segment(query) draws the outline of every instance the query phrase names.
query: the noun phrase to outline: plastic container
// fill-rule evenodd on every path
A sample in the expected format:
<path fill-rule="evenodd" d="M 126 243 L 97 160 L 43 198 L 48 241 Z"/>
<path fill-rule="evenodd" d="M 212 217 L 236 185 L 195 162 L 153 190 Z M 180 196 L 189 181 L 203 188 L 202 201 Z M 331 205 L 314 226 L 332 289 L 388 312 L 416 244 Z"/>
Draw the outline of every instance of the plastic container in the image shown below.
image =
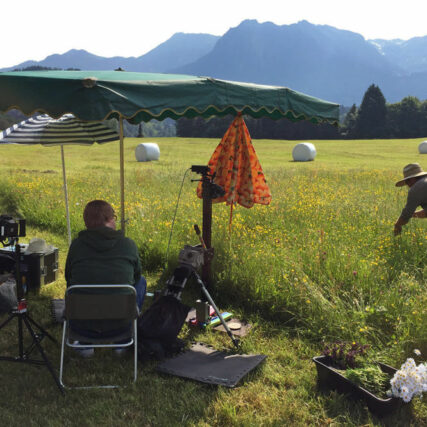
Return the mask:
<path fill-rule="evenodd" d="M 327 356 L 318 356 L 313 358 L 313 360 L 316 365 L 318 377 L 318 383 L 320 387 L 331 388 L 343 393 L 346 393 L 355 398 L 362 399 L 365 401 L 369 409 L 378 416 L 384 416 L 389 414 L 400 406 L 401 406 L 403 402 L 401 398 L 392 397 L 385 399 L 379 398 L 367 390 L 357 385 L 338 372 L 330 366 L 330 358 Z M 387 365 L 380 363 L 378 364 L 382 371 L 391 375 L 392 377 L 395 373 L 396 369 Z"/>

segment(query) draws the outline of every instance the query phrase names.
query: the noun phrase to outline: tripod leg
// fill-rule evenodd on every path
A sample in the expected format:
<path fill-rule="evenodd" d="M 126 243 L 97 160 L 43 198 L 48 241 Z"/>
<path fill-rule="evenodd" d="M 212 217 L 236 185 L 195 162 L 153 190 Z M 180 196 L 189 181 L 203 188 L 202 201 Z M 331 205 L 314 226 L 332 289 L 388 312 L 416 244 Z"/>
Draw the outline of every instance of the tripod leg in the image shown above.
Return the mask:
<path fill-rule="evenodd" d="M 4 327 L 13 319 L 17 317 L 18 317 L 18 342 L 19 354 L 19 358 L 21 361 L 24 357 L 23 338 L 22 320 L 20 315 L 15 312 L 12 312 L 12 313 L 7 320 L 0 325 L 0 329 Z"/>
<path fill-rule="evenodd" d="M 4 321 L 0 326 L 0 330 L 1 329 L 7 325 L 15 316 L 13 313 L 9 316 L 9 318 Z"/>
<path fill-rule="evenodd" d="M 45 336 L 46 336 L 53 342 L 57 343 L 57 340 L 52 336 L 41 326 L 36 322 L 27 314 L 26 317 L 30 323 L 31 322 L 35 327 L 37 327 L 41 333 Z"/>
<path fill-rule="evenodd" d="M 40 344 L 39 338 L 35 333 L 32 328 L 30 322 L 27 318 L 26 316 L 22 316 L 23 320 L 34 341 L 35 345 L 36 345 L 46 365 L 57 385 L 62 394 L 65 394 L 64 389 L 59 380 L 53 368 L 42 347 Z"/>
<path fill-rule="evenodd" d="M 209 293 L 200 277 L 195 271 L 194 273 L 197 281 L 201 287 L 201 289 L 209 303 L 211 304 L 220 320 L 226 331 L 236 348 L 239 348 L 239 340 L 234 337 L 226 322 L 224 320 L 221 314 L 212 298 Z"/>
<path fill-rule="evenodd" d="M 23 339 L 23 333 L 22 320 L 22 316 L 18 315 L 18 333 L 19 351 L 19 356 L 21 360 L 24 358 Z"/>

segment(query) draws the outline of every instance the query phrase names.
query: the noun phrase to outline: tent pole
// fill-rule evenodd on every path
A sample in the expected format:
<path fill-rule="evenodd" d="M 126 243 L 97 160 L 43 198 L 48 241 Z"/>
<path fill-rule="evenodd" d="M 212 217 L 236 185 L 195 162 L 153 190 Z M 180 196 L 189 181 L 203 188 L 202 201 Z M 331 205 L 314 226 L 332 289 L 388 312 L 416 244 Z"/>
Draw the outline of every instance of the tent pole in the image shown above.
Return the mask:
<path fill-rule="evenodd" d="M 70 216 L 69 211 L 68 194 L 65 163 L 64 150 L 64 148 L 62 144 L 61 147 L 61 155 L 62 163 L 63 181 L 64 195 L 65 199 L 66 215 L 67 225 L 68 237 L 68 241 L 69 247 L 71 244 L 71 235 Z"/>
<path fill-rule="evenodd" d="M 120 146 L 120 177 L 121 197 L 120 201 L 121 207 L 121 229 L 124 235 L 125 233 L 125 212 L 124 189 L 124 147 L 123 122 L 123 118 L 120 114 L 119 119 L 119 124 Z"/>

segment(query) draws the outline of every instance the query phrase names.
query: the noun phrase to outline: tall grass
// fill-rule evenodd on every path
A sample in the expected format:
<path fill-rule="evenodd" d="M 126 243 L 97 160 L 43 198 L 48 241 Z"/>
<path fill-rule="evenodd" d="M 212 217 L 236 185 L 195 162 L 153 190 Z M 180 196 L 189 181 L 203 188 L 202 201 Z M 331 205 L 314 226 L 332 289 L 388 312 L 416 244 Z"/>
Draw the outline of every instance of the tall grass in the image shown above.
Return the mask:
<path fill-rule="evenodd" d="M 354 152 L 355 161 L 348 168 L 313 163 L 297 164 L 289 161 L 278 167 L 266 152 L 261 159 L 273 196 L 271 206 L 257 206 L 249 210 L 237 207 L 234 211 L 231 234 L 228 230 L 229 207 L 214 204 L 213 241 L 216 253 L 213 269 L 216 288 L 224 302 L 231 299 L 244 309 L 255 310 L 268 317 L 287 322 L 315 340 L 344 339 L 361 339 L 380 345 L 398 345 L 402 351 L 411 346 L 424 347 L 426 340 L 426 305 L 425 278 L 427 250 L 426 223 L 421 220 L 410 222 L 401 237 L 393 238 L 392 227 L 405 201 L 405 192 L 394 187 L 394 181 L 399 178 L 403 161 L 396 162 L 393 168 L 369 169 L 372 145 L 377 144 L 379 153 L 382 145 L 374 142 L 344 143 Z M 129 220 L 128 233 L 140 247 L 144 268 L 152 272 L 163 267 L 168 253 L 172 262 L 183 245 L 196 241 L 191 224 L 201 221 L 201 202 L 195 195 L 196 183 L 191 183 L 189 178 L 198 178 L 187 173 L 175 223 L 171 247 L 167 250 L 178 193 L 186 168 L 200 159 L 185 152 L 190 148 L 205 151 L 204 164 L 208 159 L 212 142 L 170 140 L 164 162 L 142 164 L 129 160 L 126 179 L 126 210 Z M 14 201 L 31 225 L 58 233 L 65 233 L 64 208 L 60 177 L 50 165 L 48 170 L 28 168 L 23 172 L 12 172 L 2 179 L 2 203 Z M 70 191 L 71 222 L 74 235 L 83 227 L 81 212 L 87 201 L 96 198 L 108 199 L 119 212 L 118 184 L 115 159 L 104 152 L 106 147 L 96 147 L 94 165 L 83 170 L 70 170 L 68 184 Z M 326 142 L 318 142 L 318 151 L 327 157 L 331 149 Z M 259 142 L 265 152 L 267 145 L 279 143 Z M 127 145 L 129 158 L 135 141 Z M 41 157 L 48 149 L 39 148 Z M 84 147 L 78 152 L 83 155 L 88 148 Z M 175 165 L 167 160 L 171 155 Z"/>
<path fill-rule="evenodd" d="M 357 340 L 371 344 L 385 360 L 396 365 L 416 347 L 427 355 L 427 300 L 426 283 L 427 261 L 427 220 L 411 220 L 400 237 L 393 237 L 393 225 L 406 201 L 406 190 L 394 188 L 394 182 L 401 178 L 402 167 L 407 163 L 417 161 L 426 169 L 427 162 L 416 150 L 419 140 L 397 141 L 316 141 L 318 156 L 314 162 L 296 163 L 291 161 L 292 141 L 254 141 L 255 146 L 273 197 L 271 205 L 246 209 L 238 206 L 234 209 L 230 234 L 229 229 L 230 207 L 216 203 L 213 208 L 213 244 L 215 251 L 213 266 L 214 297 L 221 306 L 239 311 L 246 316 L 256 315 L 289 329 L 290 334 L 301 338 L 311 345 L 320 347 L 322 341 Z M 202 205 L 195 193 L 197 175 L 186 173 L 170 246 L 168 247 L 177 198 L 185 172 L 192 164 L 206 164 L 218 141 L 213 140 L 166 138 L 157 140 L 161 151 L 160 161 L 153 163 L 136 163 L 133 152 L 140 140 L 126 140 L 126 214 L 129 219 L 127 233 L 138 244 L 145 271 L 151 274 L 174 266 L 180 249 L 186 244 L 198 244 L 191 226 L 202 221 Z M 0 150 L 2 174 L 0 178 L 0 210 L 19 210 L 34 229 L 66 237 L 66 227 L 59 158 L 52 148 L 2 146 Z M 72 230 L 74 236 L 83 228 L 82 209 L 89 200 L 96 198 L 107 199 L 119 213 L 118 149 L 114 143 L 100 147 L 71 147 L 66 149 Z M 223 407 L 214 415 L 219 425 L 235 418 L 236 407 Z M 61 280 L 54 293 L 61 297 L 64 284 Z"/>

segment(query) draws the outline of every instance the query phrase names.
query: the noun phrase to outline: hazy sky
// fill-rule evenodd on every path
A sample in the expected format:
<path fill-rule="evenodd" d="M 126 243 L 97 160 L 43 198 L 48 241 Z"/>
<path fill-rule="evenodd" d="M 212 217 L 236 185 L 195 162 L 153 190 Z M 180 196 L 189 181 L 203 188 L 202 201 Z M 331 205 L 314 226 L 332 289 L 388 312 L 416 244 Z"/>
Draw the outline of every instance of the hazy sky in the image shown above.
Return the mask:
<path fill-rule="evenodd" d="M 359 33 L 367 39 L 378 38 L 389 39 L 398 38 L 406 40 L 413 37 L 427 35 L 426 15 L 427 9 L 427 0 L 276 0 L 213 0 L 209 1 L 181 0 L 71 0 L 67 2 L 59 0 L 26 0 L 12 1 L 8 0 L 0 3 L 1 25 L 1 43 L 0 68 L 12 66 L 27 60 L 41 60 L 52 53 L 63 53 L 73 48 L 86 50 L 94 54 L 107 57 L 118 56 L 140 56 L 165 41 L 177 32 L 223 35 L 230 27 L 235 27 L 244 19 L 256 19 L 260 22 L 270 21 L 278 25 L 291 24 L 303 20 L 316 24 L 325 24 Z"/>

